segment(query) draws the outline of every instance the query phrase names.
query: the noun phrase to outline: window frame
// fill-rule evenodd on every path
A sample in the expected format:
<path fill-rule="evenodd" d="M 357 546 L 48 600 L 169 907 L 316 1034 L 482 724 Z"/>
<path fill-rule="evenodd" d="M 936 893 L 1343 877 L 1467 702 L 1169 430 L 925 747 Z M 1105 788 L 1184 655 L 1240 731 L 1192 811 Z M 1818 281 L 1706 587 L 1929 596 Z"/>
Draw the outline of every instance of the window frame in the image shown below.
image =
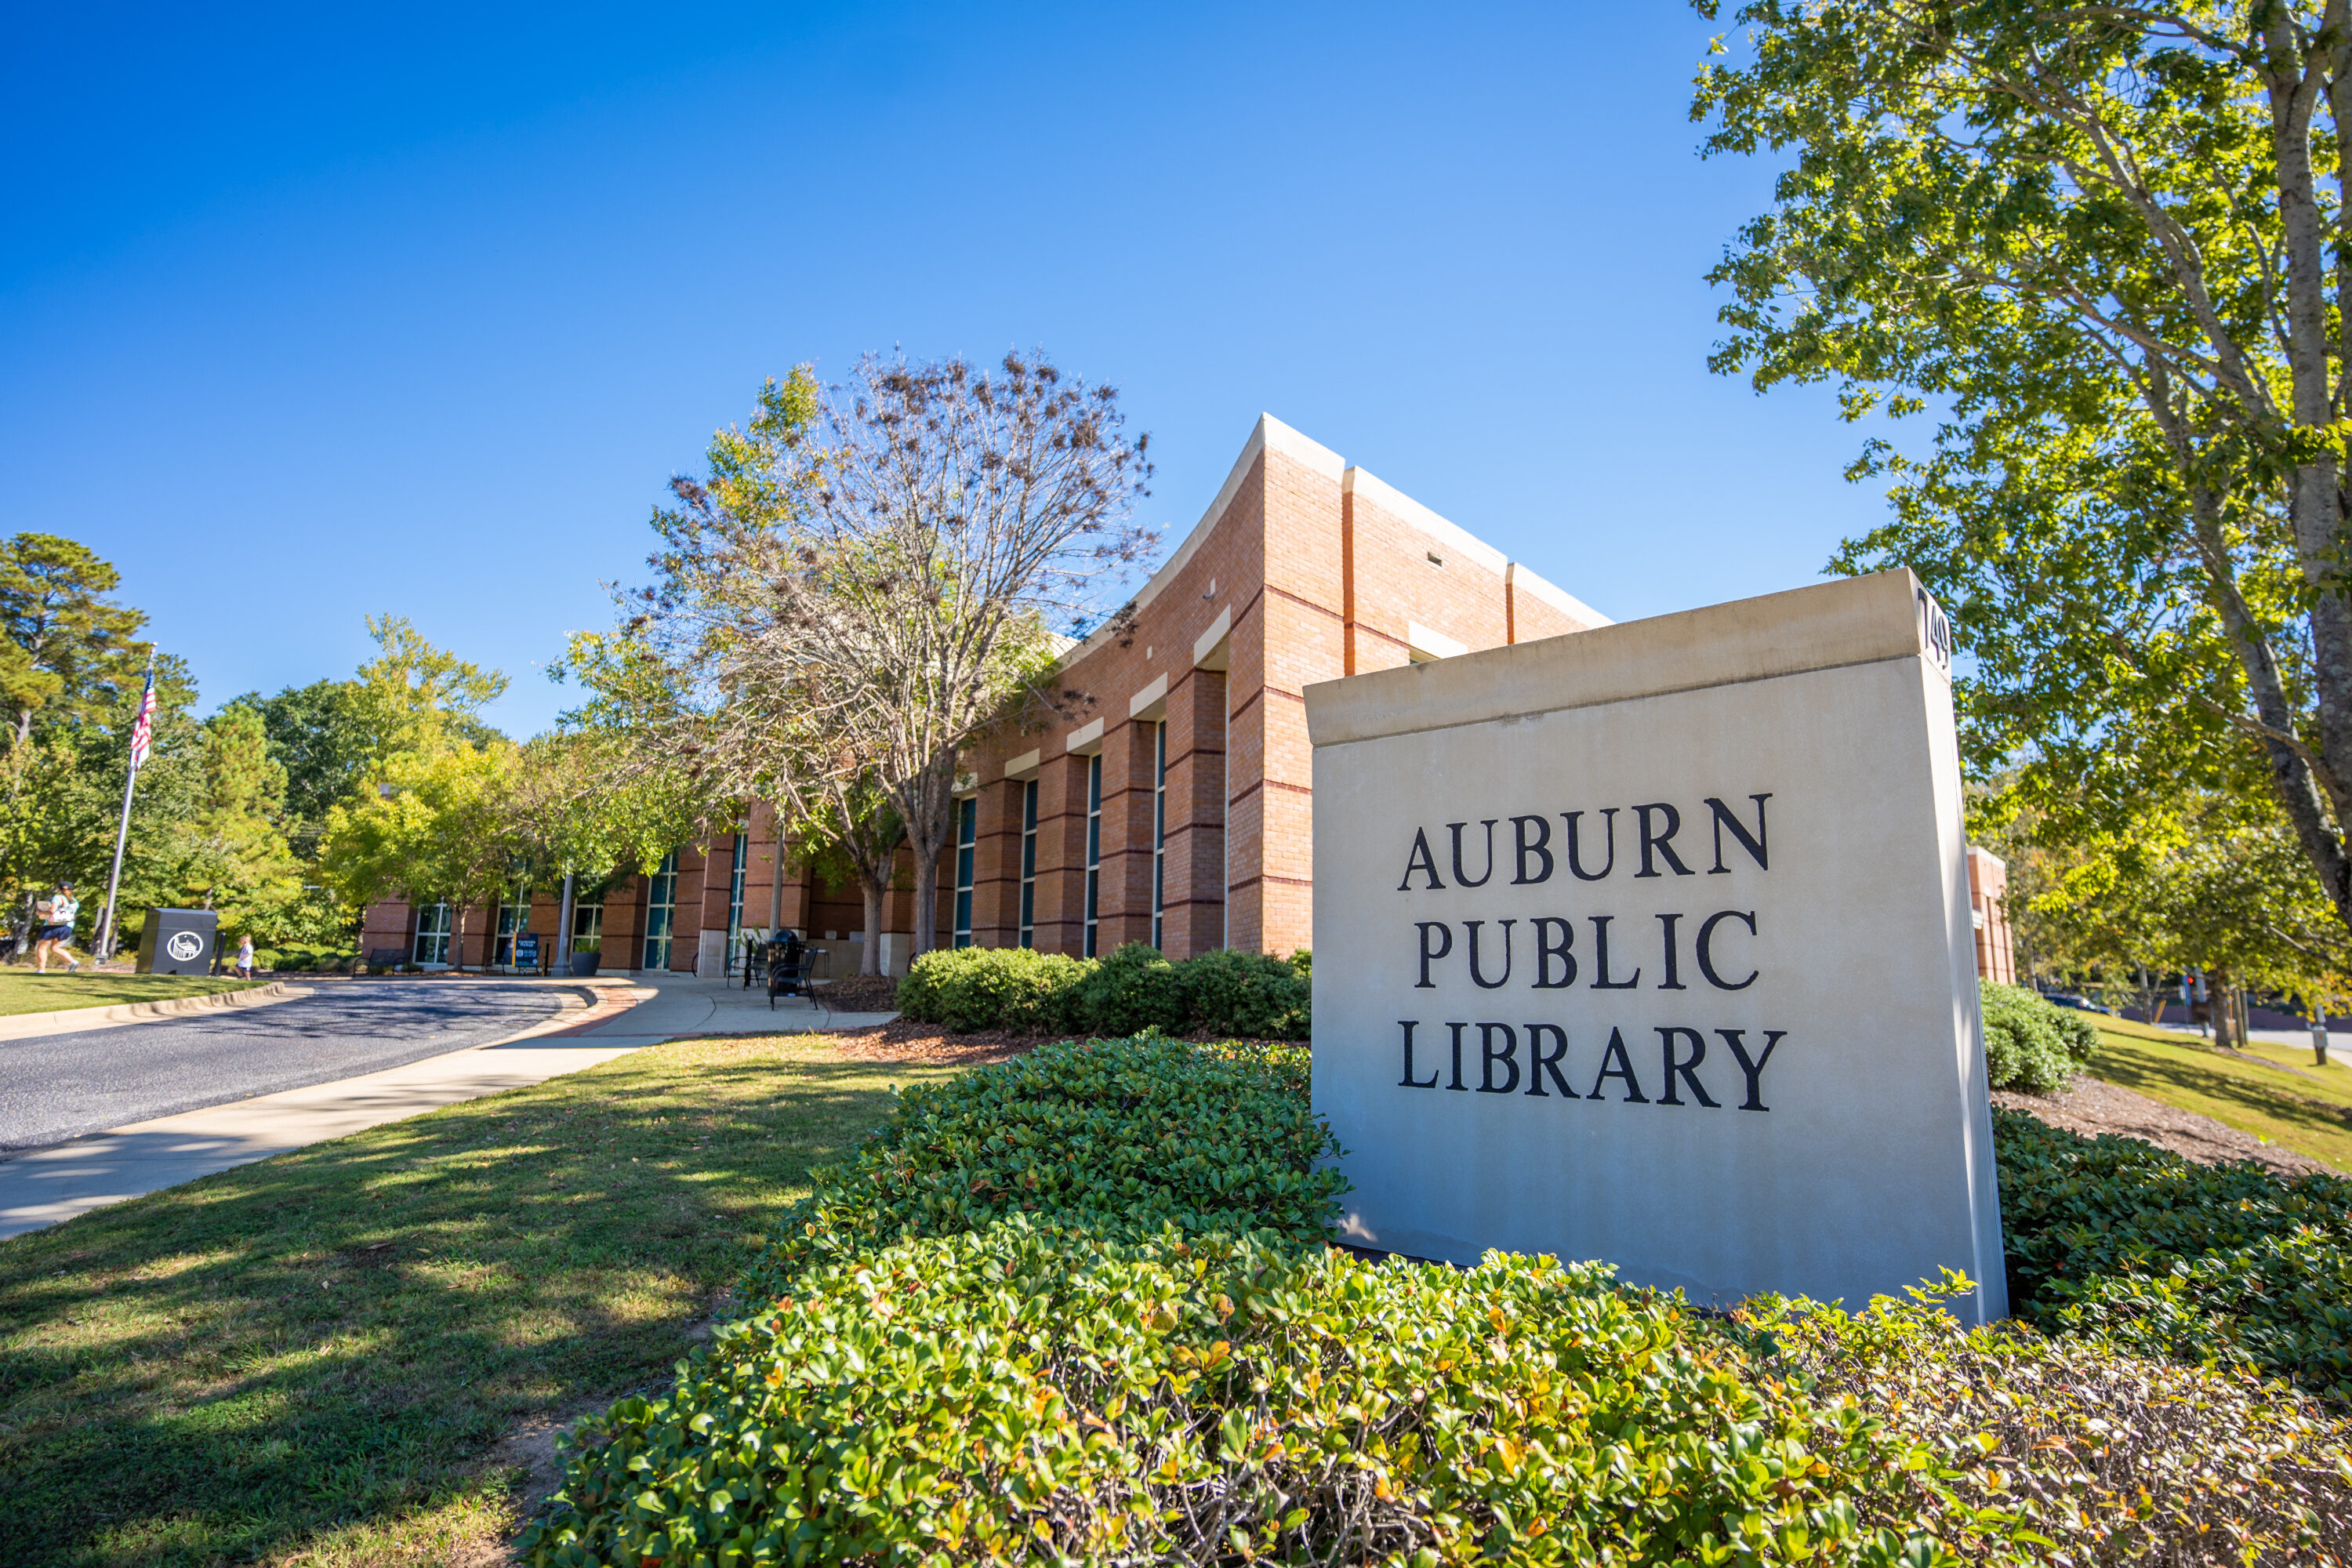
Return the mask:
<path fill-rule="evenodd" d="M 1087 815 L 1083 954 L 1087 957 L 1098 956 L 1102 804 L 1102 754 L 1098 752 L 1089 755 L 1087 772 Z"/>
<path fill-rule="evenodd" d="M 734 835 L 730 858 L 727 943 L 730 961 L 740 943 L 748 864 L 748 833 L 739 831 Z"/>
<path fill-rule="evenodd" d="M 566 948 L 566 953 L 595 952 L 601 957 L 604 934 L 603 926 L 605 900 L 600 896 L 592 901 L 574 898 L 572 921 L 572 928 Z M 584 924 L 590 929 L 583 932 L 582 929 Z"/>
<path fill-rule="evenodd" d="M 530 890 L 527 883 L 518 882 L 503 895 L 497 909 L 493 940 L 492 966 L 510 971 L 515 967 L 513 953 L 515 937 L 528 932 L 532 904 Z"/>
<path fill-rule="evenodd" d="M 449 963 L 448 953 L 452 938 L 453 908 L 446 900 L 416 906 L 416 927 L 412 944 L 412 963 L 420 965 L 436 964 L 446 967 Z M 426 956 L 427 942 L 438 943 L 434 956 Z"/>
<path fill-rule="evenodd" d="M 1152 871 L 1151 943 L 1156 950 L 1163 949 L 1165 895 L 1167 767 L 1168 723 L 1163 720 L 1155 723 L 1154 825 Z"/>
<path fill-rule="evenodd" d="M 642 968 L 667 972 L 671 961 L 675 925 L 677 851 L 670 851 L 647 879 L 647 916 L 642 952 Z"/>
<path fill-rule="evenodd" d="M 1036 878 L 1037 824 L 1039 781 L 1034 778 L 1024 782 L 1023 791 L 1023 825 L 1018 933 L 1018 945 L 1026 949 L 1034 947 L 1034 906 Z"/>
<path fill-rule="evenodd" d="M 951 947 L 961 948 L 971 946 L 976 861 L 977 797 L 967 796 L 956 801 L 955 858 L 951 927 Z"/>

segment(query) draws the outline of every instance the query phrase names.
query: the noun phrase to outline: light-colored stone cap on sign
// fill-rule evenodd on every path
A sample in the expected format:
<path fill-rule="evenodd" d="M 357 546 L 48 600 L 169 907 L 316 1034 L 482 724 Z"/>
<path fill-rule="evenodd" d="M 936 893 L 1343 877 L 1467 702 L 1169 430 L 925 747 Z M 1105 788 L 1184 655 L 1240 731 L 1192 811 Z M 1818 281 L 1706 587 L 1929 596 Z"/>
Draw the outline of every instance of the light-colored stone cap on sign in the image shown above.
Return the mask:
<path fill-rule="evenodd" d="M 1310 741 L 1321 746 L 1823 669 L 1923 655 L 1918 581 L 1906 567 L 1897 570 L 1310 685 L 1304 690 Z"/>

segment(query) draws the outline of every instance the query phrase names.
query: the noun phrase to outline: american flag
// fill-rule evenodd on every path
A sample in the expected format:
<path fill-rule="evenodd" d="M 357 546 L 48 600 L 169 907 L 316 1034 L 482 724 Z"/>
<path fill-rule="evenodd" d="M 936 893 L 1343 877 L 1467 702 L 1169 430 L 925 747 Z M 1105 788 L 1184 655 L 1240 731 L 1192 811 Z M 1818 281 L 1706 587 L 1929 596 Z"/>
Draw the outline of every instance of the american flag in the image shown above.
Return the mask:
<path fill-rule="evenodd" d="M 135 772 L 147 759 L 152 749 L 152 744 L 155 696 L 152 672 L 148 675 L 142 701 L 135 719 L 131 739 L 130 756 L 131 769 Z"/>

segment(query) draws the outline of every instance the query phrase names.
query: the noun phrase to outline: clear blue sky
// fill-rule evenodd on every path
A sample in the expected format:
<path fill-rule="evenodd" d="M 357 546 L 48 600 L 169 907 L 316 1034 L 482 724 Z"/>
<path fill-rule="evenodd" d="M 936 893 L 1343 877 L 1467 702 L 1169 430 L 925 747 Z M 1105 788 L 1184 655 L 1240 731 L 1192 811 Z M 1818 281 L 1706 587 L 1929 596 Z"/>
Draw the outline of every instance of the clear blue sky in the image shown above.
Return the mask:
<path fill-rule="evenodd" d="M 1173 544 L 1209 500 L 1258 411 L 1268 410 L 1622 620 L 1811 582 L 1840 537 L 1874 524 L 1884 501 L 1839 478 L 1860 441 L 1822 393 L 1754 395 L 1706 371 L 1717 301 L 1701 275 L 1768 192 L 1767 169 L 1698 162 L 1686 87 L 1708 29 L 1678 5 L 1584 6 L 722 6 L 38 8 L 15 13 L 0 89 L 0 528 L 66 532 L 113 559 L 163 646 L 191 659 L 206 701 L 348 672 L 367 650 L 362 615 L 391 610 L 515 681 L 492 717 L 518 735 L 544 727 L 565 699 L 541 674 L 569 629 L 607 624 L 604 582 L 637 577 L 665 479 L 695 468 L 712 428 L 747 415 L 760 380 L 805 360 L 835 375 L 866 348 L 985 358 L 1042 343 L 1069 370 L 1118 384 L 1160 458 L 1148 516 Z"/>

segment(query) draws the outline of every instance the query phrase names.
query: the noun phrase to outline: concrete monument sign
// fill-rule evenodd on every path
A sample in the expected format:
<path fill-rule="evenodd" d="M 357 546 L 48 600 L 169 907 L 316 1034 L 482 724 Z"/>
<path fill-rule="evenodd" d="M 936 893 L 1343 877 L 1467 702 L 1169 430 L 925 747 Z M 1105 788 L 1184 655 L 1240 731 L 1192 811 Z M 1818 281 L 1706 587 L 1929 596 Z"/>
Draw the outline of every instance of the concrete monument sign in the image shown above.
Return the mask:
<path fill-rule="evenodd" d="M 1980 1287 L 1954 1307 L 1971 1321 L 2005 1315 L 2006 1300 L 1967 880 L 1947 621 L 1911 574 L 1899 571 L 1310 686 L 1305 695 L 1314 753 L 1315 1102 L 1346 1148 L 1346 1234 L 1366 1247 L 1470 1262 L 1489 1247 L 1613 1261 L 1632 1281 L 1685 1289 L 1703 1305 L 1772 1290 L 1860 1304 L 1957 1268 Z"/>

